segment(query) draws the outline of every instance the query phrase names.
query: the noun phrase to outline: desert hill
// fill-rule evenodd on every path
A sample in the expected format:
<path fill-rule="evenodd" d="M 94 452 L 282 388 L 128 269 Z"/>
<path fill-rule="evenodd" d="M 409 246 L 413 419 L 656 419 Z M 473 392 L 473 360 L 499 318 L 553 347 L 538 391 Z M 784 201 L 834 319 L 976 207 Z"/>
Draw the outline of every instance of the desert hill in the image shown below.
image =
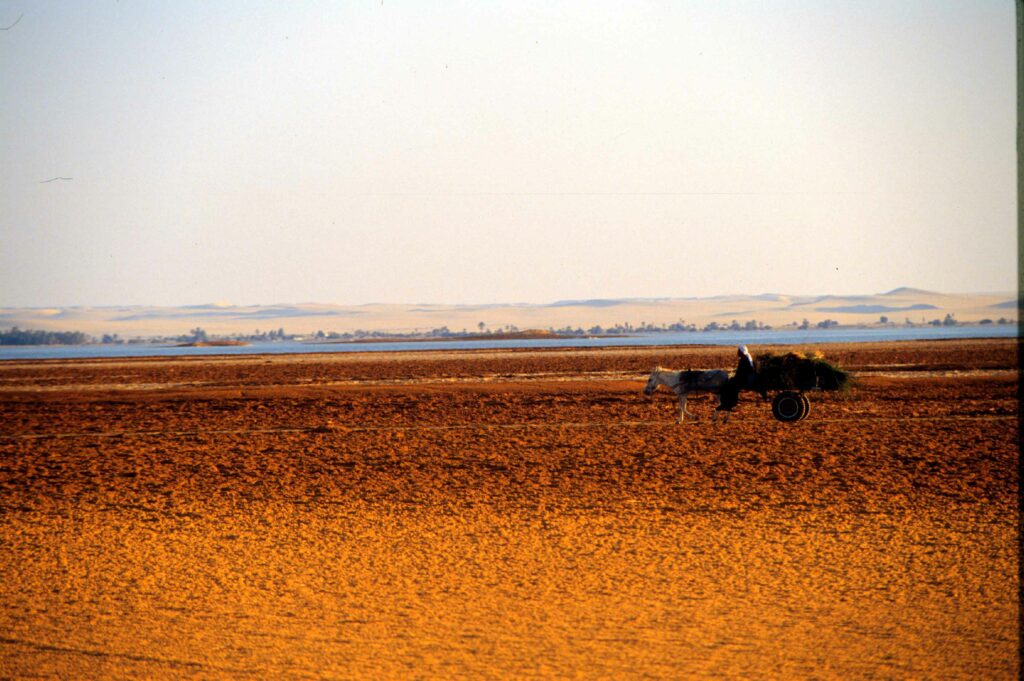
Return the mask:
<path fill-rule="evenodd" d="M 712 322 L 722 324 L 756 322 L 778 328 L 801 323 L 806 318 L 812 325 L 830 318 L 842 325 L 875 325 L 885 316 L 890 323 L 924 323 L 950 315 L 960 322 L 977 322 L 984 319 L 1017 318 L 1016 294 L 1009 292 L 985 294 L 947 294 L 902 287 L 884 293 L 863 295 L 790 295 L 775 293 L 752 295 L 728 295 L 702 298 L 686 297 L 562 300 L 546 304 L 523 303 L 470 305 L 423 304 L 384 304 L 342 305 L 315 303 L 260 305 L 205 304 L 174 307 L 127 306 L 44 308 L 0 308 L 0 328 L 16 327 L 54 331 L 80 331 L 96 336 L 115 333 L 124 338 L 177 335 L 199 326 L 212 335 L 247 334 L 281 328 L 292 334 L 312 334 L 319 330 L 343 333 L 357 331 L 421 332 L 444 327 L 455 333 L 476 333 L 481 327 L 494 332 L 516 329 L 580 328 L 653 325 L 694 324 L 700 328 Z"/>

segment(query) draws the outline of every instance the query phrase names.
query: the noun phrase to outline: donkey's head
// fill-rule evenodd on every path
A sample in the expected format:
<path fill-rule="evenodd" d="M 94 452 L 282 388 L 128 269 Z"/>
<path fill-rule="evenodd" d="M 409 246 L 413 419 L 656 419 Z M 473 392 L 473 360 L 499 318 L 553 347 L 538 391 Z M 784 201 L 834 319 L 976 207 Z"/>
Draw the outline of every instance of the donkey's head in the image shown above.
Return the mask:
<path fill-rule="evenodd" d="M 653 369 L 653 370 L 643 392 L 647 396 L 652 396 L 660 382 L 660 375 L 662 370 L 658 367 Z"/>

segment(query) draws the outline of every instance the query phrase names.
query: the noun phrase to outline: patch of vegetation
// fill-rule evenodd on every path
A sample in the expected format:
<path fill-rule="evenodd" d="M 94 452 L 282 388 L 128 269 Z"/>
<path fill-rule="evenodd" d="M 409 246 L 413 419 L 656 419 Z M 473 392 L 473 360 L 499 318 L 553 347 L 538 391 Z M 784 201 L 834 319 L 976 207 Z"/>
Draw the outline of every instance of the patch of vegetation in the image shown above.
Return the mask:
<path fill-rule="evenodd" d="M 38 330 L 22 330 L 17 327 L 13 327 L 7 331 L 0 330 L 0 345 L 79 345 L 91 342 L 92 338 L 84 333 L 75 331 L 67 332 L 61 332 Z"/>
<path fill-rule="evenodd" d="M 759 354 L 755 360 L 755 370 L 763 384 L 768 390 L 808 390 L 816 388 L 832 391 L 840 390 L 845 391 L 851 389 L 853 381 L 850 373 L 826 361 L 821 353 L 817 352 L 810 357 L 801 353 L 792 352 L 782 355 L 776 355 L 772 353 Z"/>

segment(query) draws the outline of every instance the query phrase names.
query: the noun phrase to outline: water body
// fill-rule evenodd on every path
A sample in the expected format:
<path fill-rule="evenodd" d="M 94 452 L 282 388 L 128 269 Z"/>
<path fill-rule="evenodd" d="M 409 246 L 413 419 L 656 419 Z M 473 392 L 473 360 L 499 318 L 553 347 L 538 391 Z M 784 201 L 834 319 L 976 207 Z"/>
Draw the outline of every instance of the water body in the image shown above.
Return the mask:
<path fill-rule="evenodd" d="M 1014 338 L 1018 335 L 1017 325 L 985 325 L 987 326 L 869 328 L 745 331 L 688 332 L 644 334 L 618 338 L 567 338 L 532 340 L 449 340 L 412 342 L 312 343 L 292 341 L 259 343 L 243 346 L 213 347 L 183 347 L 149 344 L 54 346 L 0 346 L 0 360 L 98 358 L 153 356 L 187 356 L 359 352 L 382 352 L 438 350 L 541 348 L 568 347 L 577 348 L 645 346 L 769 344 L 773 345 L 983 338 L 987 337 Z"/>

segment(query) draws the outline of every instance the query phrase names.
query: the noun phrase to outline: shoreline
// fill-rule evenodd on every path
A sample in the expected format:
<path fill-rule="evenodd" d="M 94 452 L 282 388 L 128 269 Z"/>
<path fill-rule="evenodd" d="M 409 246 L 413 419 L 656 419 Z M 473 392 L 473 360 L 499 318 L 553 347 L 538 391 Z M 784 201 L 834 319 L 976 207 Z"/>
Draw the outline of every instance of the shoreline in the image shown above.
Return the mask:
<path fill-rule="evenodd" d="M 379 343 L 374 341 L 312 344 L 293 341 L 276 343 L 183 345 L 147 344 L 66 346 L 0 346 L 0 365 L 23 362 L 70 361 L 118 361 L 144 359 L 160 360 L 218 358 L 226 359 L 259 357 L 377 355 L 448 353 L 556 351 L 560 352 L 654 350 L 666 351 L 703 348 L 709 350 L 729 348 L 742 344 L 754 347 L 787 347 L 854 346 L 872 344 L 959 343 L 1019 341 L 1017 334 L 946 337 L 896 338 L 853 338 L 829 337 L 842 332 L 824 331 L 807 338 L 786 337 L 785 332 L 764 332 L 718 342 L 660 342 L 656 335 L 609 337 L 610 343 L 590 342 L 598 339 L 561 338 L 517 339 L 530 344 L 516 345 L 504 340 L 488 345 L 488 339 L 447 341 L 425 340 L 418 342 L 396 341 Z M 7 348 L 19 348 L 21 352 L 16 351 L 4 353 Z M 613 342 L 637 339 L 644 342 Z M 397 347 L 407 342 L 410 347 Z M 108 352 L 95 352 L 99 348 Z"/>
<path fill-rule="evenodd" d="M 281 339 L 268 339 L 229 337 L 216 337 L 210 340 L 181 342 L 172 337 L 158 335 L 107 342 L 93 340 L 80 343 L 0 343 L 0 354 L 6 349 L 21 348 L 184 348 L 270 346 L 287 343 L 305 346 L 333 346 L 408 343 L 477 343 L 513 341 L 597 341 L 641 338 L 656 339 L 660 337 L 678 338 L 684 336 L 704 340 L 728 335 L 743 334 L 753 335 L 875 333 L 896 335 L 919 332 L 946 332 L 956 329 L 990 329 L 994 332 L 991 336 L 969 335 L 964 337 L 980 338 L 984 337 L 1001 338 L 1011 337 L 1010 331 L 1020 329 L 1016 320 L 1009 323 L 959 322 L 951 325 L 928 323 L 916 324 L 841 324 L 825 327 L 770 326 L 754 329 L 720 327 L 716 329 L 667 330 L 657 328 L 633 329 L 625 333 L 569 333 L 539 329 L 512 332 L 456 334 L 444 336 L 404 335 L 364 336 L 356 338 L 315 339 L 300 333 Z M 718 343 L 695 342 L 694 345 L 714 345 Z M 383 330 L 369 333 L 388 333 Z"/>
<path fill-rule="evenodd" d="M 520 358 L 524 361 L 546 361 L 555 357 L 575 362 L 574 367 L 600 357 L 649 357 L 652 364 L 671 364 L 673 356 L 698 354 L 707 358 L 724 358 L 723 367 L 733 368 L 736 349 L 731 345 L 689 344 L 661 345 L 643 345 L 575 347 L 571 346 L 511 347 L 487 348 L 476 347 L 454 348 L 411 348 L 396 350 L 363 349 L 346 352 L 283 352 L 239 353 L 217 352 L 198 354 L 138 355 L 98 357 L 0 358 L 0 371 L 17 367 L 73 365 L 93 364 L 99 366 L 120 364 L 200 366 L 207 363 L 225 366 L 259 363 L 330 364 L 337 366 L 352 364 L 403 364 L 407 362 L 460 361 L 488 361 L 498 358 Z M 749 343 L 750 352 L 820 352 L 829 359 L 867 351 L 927 352 L 945 348 L 984 353 L 1018 341 L 1014 337 L 977 337 L 957 339 L 923 339 L 788 343 Z M 942 368 L 946 370 L 968 367 L 948 365 Z"/>
<path fill-rule="evenodd" d="M 239 347 L 252 345 L 248 341 L 226 340 L 212 340 L 210 341 L 201 341 L 181 343 L 164 347 Z"/>

